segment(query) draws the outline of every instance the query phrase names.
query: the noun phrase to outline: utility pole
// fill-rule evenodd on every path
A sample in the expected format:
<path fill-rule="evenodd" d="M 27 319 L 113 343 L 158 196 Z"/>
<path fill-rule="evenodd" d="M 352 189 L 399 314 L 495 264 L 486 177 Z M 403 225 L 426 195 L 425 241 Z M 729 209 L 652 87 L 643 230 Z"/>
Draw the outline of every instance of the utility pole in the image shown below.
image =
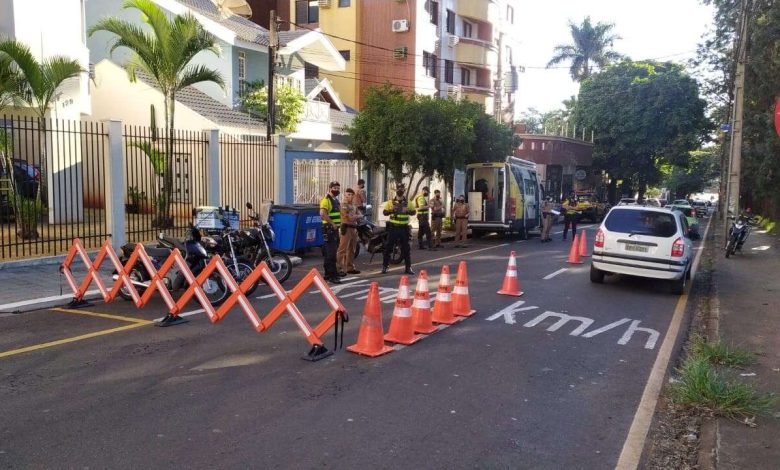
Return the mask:
<path fill-rule="evenodd" d="M 503 89 L 503 33 L 499 31 L 498 52 L 498 59 L 497 78 L 495 81 L 494 118 L 497 122 L 502 123 L 503 107 L 502 99 Z"/>
<path fill-rule="evenodd" d="M 267 105 L 268 110 L 267 115 L 267 141 L 271 142 L 271 137 L 275 128 L 275 110 L 274 89 L 276 57 L 276 53 L 278 45 L 277 26 L 277 19 L 275 10 L 270 10 L 269 34 L 268 57 L 268 81 L 267 88 L 268 92 Z"/>
<path fill-rule="evenodd" d="M 750 0 L 742 0 L 739 24 L 739 30 L 735 81 L 734 104 L 732 119 L 730 147 L 730 156 L 727 175 L 728 179 L 726 190 L 726 211 L 721 207 L 724 222 L 731 210 L 735 215 L 739 210 L 741 167 L 741 154 L 743 129 L 745 72 L 745 66 L 747 55 L 748 31 Z"/>

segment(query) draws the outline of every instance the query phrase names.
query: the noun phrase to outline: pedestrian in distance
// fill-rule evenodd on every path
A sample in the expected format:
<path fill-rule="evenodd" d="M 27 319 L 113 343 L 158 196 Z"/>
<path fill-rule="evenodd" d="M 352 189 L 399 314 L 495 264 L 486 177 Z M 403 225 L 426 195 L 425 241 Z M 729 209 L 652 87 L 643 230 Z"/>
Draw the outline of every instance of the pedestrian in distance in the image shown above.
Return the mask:
<path fill-rule="evenodd" d="M 438 189 L 434 191 L 434 197 L 430 200 L 431 214 L 432 219 L 431 222 L 433 237 L 433 245 L 435 249 L 441 246 L 441 239 L 443 224 L 443 219 L 445 214 L 443 201 L 441 198 L 441 193 Z"/>
<path fill-rule="evenodd" d="M 465 201 L 465 195 L 459 195 L 452 210 L 452 219 L 454 219 L 455 229 L 455 247 L 466 247 L 467 230 L 468 226 L 469 208 L 468 204 Z"/>
<path fill-rule="evenodd" d="M 405 195 L 405 186 L 400 182 L 396 187 L 396 196 L 392 199 L 387 201 L 383 208 L 383 215 L 391 217 L 388 221 L 387 228 L 388 235 L 386 239 L 384 248 L 382 273 L 384 274 L 388 271 L 390 260 L 395 244 L 399 244 L 405 265 L 405 274 L 413 275 L 415 274 L 411 267 L 410 248 L 409 244 L 410 236 L 409 224 L 411 216 L 415 215 L 416 212 L 412 205 L 407 199 Z"/>
<path fill-rule="evenodd" d="M 340 208 L 341 218 L 339 245 L 337 253 L 337 266 L 340 277 L 343 274 L 358 274 L 361 272 L 354 267 L 354 258 L 357 242 L 357 222 L 362 216 L 358 211 L 357 205 L 354 204 L 355 192 L 352 188 L 347 188 Z"/>
<path fill-rule="evenodd" d="M 418 243 L 419 249 L 426 249 L 426 244 L 424 240 L 427 240 L 427 247 L 429 250 L 433 250 L 432 234 L 429 219 L 430 206 L 429 205 L 429 199 L 430 191 L 429 187 L 426 186 L 422 188 L 422 192 L 415 197 L 415 206 L 417 214 L 418 224 Z"/>
<path fill-rule="evenodd" d="M 552 225 L 554 213 L 553 212 L 554 209 L 551 197 L 546 197 L 542 209 L 542 223 L 541 242 L 543 243 L 553 241 L 550 237 L 550 232 Z"/>
<path fill-rule="evenodd" d="M 566 200 L 562 204 L 562 209 L 564 212 L 564 229 L 562 239 L 567 240 L 567 233 L 570 227 L 572 231 L 572 241 L 576 237 L 578 213 L 576 196 L 574 192 L 571 192 Z"/>
<path fill-rule="evenodd" d="M 327 281 L 336 284 L 341 284 L 339 273 L 337 267 L 337 254 L 339 243 L 339 227 L 341 223 L 340 201 L 337 199 L 340 193 L 340 184 L 336 181 L 329 182 L 329 192 L 320 201 L 320 215 L 322 222 L 324 249 L 324 276 Z"/>

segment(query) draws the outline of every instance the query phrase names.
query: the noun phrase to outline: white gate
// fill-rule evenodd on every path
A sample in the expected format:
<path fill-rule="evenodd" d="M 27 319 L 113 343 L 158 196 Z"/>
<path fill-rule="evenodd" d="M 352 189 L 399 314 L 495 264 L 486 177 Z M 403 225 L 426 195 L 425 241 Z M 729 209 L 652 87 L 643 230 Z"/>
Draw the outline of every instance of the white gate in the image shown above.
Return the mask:
<path fill-rule="evenodd" d="M 323 160 L 301 159 L 293 161 L 293 203 L 302 203 L 317 204 L 322 197 L 328 192 L 328 184 L 332 181 L 339 181 L 342 193 L 349 187 L 356 188 L 359 177 L 358 161 L 342 160 Z"/>

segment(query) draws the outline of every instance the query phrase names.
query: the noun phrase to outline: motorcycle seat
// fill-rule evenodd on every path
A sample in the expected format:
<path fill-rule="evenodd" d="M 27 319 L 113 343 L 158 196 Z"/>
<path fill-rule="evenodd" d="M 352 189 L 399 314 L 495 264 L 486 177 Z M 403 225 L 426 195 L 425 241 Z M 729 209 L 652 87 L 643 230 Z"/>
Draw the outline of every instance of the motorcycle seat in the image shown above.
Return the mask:
<path fill-rule="evenodd" d="M 180 240 L 173 238 L 165 236 L 164 236 L 160 238 L 160 240 L 173 247 L 179 249 L 179 251 L 184 252 L 186 251 L 186 248 L 184 244 Z"/>
<path fill-rule="evenodd" d="M 167 248 L 155 247 L 145 247 L 145 251 L 150 257 L 159 258 L 167 258 L 171 254 L 171 250 Z"/>

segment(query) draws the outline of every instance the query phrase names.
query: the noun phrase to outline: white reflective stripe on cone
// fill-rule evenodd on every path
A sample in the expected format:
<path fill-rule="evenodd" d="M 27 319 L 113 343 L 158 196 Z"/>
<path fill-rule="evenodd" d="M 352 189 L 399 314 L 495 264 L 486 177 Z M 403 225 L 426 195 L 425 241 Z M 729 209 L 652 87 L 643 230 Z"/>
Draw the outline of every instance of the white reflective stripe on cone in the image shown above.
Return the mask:
<path fill-rule="evenodd" d="M 517 277 L 517 272 L 512 270 L 510 270 L 506 272 L 506 277 Z"/>
<path fill-rule="evenodd" d="M 454 289 L 454 294 L 464 295 L 468 295 L 468 288 L 463 286 L 456 286 Z"/>
<path fill-rule="evenodd" d="M 449 302 L 451 301 L 451 297 L 450 293 L 446 292 L 439 292 L 437 296 L 436 301 L 440 300 L 444 302 Z"/>
<path fill-rule="evenodd" d="M 415 299 L 413 303 L 413 307 L 418 308 L 430 308 L 430 302 L 429 300 L 419 299 Z"/>
<path fill-rule="evenodd" d="M 403 317 L 410 317 L 411 315 L 411 310 L 408 308 L 397 308 L 394 313 L 394 316 Z"/>

